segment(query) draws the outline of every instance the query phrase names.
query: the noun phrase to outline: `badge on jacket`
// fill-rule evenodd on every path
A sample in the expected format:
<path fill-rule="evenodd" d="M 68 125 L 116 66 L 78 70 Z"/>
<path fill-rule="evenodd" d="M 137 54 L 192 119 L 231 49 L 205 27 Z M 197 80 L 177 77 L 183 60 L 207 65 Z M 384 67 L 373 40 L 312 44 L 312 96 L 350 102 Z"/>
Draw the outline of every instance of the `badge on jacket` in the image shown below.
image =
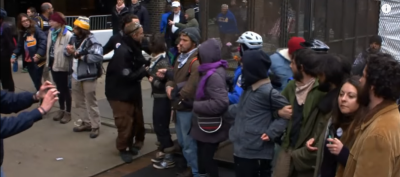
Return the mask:
<path fill-rule="evenodd" d="M 116 47 L 116 49 L 120 47 L 118 46 L 121 46 L 121 43 L 116 43 L 115 49 Z"/>

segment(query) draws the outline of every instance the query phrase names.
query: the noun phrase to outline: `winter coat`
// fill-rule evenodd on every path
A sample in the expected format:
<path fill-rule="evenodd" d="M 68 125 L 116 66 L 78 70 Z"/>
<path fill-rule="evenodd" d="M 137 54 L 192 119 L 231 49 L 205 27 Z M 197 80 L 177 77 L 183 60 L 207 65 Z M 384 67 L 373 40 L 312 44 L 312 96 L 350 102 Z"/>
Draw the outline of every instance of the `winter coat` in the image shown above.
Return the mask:
<path fill-rule="evenodd" d="M 182 30 L 188 27 L 195 27 L 199 29 L 199 24 L 196 18 L 195 17 L 195 13 L 194 9 L 188 9 L 184 12 L 188 15 L 187 22 L 186 24 L 180 23 L 175 23 L 175 26 Z"/>
<path fill-rule="evenodd" d="M 124 7 L 120 12 L 120 13 L 117 12 L 116 7 L 115 5 L 112 11 L 112 23 L 113 35 L 118 34 L 119 31 L 124 29 L 120 29 L 121 25 L 121 20 L 123 16 L 129 13 L 129 9 L 128 7 Z"/>
<path fill-rule="evenodd" d="M 290 63 L 291 63 L 290 59 L 288 55 L 288 49 L 283 49 L 279 50 L 270 56 L 271 60 L 271 70 L 279 79 L 279 81 L 281 85 L 282 86 L 276 89 L 280 91 L 281 91 L 285 88 L 288 83 L 288 81 L 292 76 L 293 78 L 293 73 L 290 67 Z"/>
<path fill-rule="evenodd" d="M 89 36 L 78 44 L 76 36 L 71 37 L 69 44 L 73 45 L 79 53 L 81 59 L 74 58 L 72 68 L 73 72 L 72 77 L 78 81 L 91 80 L 99 78 L 103 73 L 102 67 L 103 55 L 103 49 L 101 44 L 96 39 L 93 34 L 89 34 Z M 65 56 L 71 56 L 65 48 Z"/>
<path fill-rule="evenodd" d="M 200 99 L 195 99 L 193 106 L 193 110 L 192 127 L 190 133 L 191 136 L 195 139 L 202 142 L 213 143 L 217 143 L 222 142 L 228 139 L 228 136 L 230 125 L 227 120 L 223 120 L 221 128 L 217 132 L 213 133 L 206 133 L 199 129 L 197 116 L 206 117 L 219 117 L 223 115 L 227 110 L 229 105 L 228 92 L 226 85 L 226 72 L 224 67 L 218 67 L 214 73 L 210 76 L 208 78 L 204 87 L 204 97 Z M 215 39 L 210 39 L 202 44 L 198 49 L 202 64 L 207 63 L 213 63 L 221 60 L 221 51 L 219 45 Z M 200 80 L 203 78 L 201 76 Z"/>
<path fill-rule="evenodd" d="M 18 56 L 22 54 L 23 58 L 25 58 L 25 46 L 28 50 L 29 56 L 32 60 L 35 55 L 36 54 L 40 56 L 41 57 L 45 57 L 46 53 L 47 45 L 47 37 L 45 34 L 39 27 L 35 26 L 35 33 L 33 34 L 26 32 L 21 33 L 20 37 L 18 41 L 16 49 L 13 52 L 16 56 L 18 59 Z M 45 60 L 40 60 L 38 64 L 36 65 L 42 66 L 45 64 Z"/>
<path fill-rule="evenodd" d="M 135 7 L 133 5 L 129 7 L 129 12 L 136 15 L 139 19 L 142 26 L 145 34 L 149 34 L 151 33 L 150 24 L 150 18 L 148 10 L 142 5 L 139 5 Z"/>
<path fill-rule="evenodd" d="M 350 151 L 350 155 L 347 162 L 343 177 L 399 177 L 400 175 L 400 115 L 397 104 L 391 101 L 384 101 L 371 110 L 365 117 L 361 127 L 360 133 L 358 135 L 355 142 Z"/>
<path fill-rule="evenodd" d="M 108 65 L 107 70 L 105 84 L 105 94 L 108 100 L 128 102 L 135 102 L 141 104 L 142 100 L 141 82 L 142 78 L 148 75 L 148 74 L 144 66 L 147 62 L 144 58 L 140 49 L 140 43 L 135 41 L 129 36 L 124 36 L 120 46 L 116 49 L 114 55 Z"/>
<path fill-rule="evenodd" d="M 229 140 L 233 143 L 234 155 L 241 158 L 250 159 L 272 159 L 274 154 L 274 148 L 275 144 L 274 140 L 282 135 L 287 126 L 288 121 L 289 120 L 273 116 L 273 113 L 278 110 L 289 104 L 286 98 L 274 89 L 265 71 L 269 70 L 270 65 L 264 63 L 270 61 L 268 56 L 261 51 L 249 51 L 243 55 L 243 62 L 249 61 L 244 63 L 243 74 L 247 86 L 245 87 L 238 104 L 230 105 L 228 112 L 227 117 L 233 118 L 233 124 L 229 132 Z M 260 138 L 264 133 L 268 135 L 271 141 L 264 141 Z"/>

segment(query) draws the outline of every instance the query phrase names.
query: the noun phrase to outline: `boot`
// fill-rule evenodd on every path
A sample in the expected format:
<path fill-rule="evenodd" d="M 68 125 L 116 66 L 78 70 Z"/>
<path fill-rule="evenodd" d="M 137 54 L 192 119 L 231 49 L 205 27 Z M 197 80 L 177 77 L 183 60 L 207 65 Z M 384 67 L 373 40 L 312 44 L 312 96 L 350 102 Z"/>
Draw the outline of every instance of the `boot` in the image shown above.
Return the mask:
<path fill-rule="evenodd" d="M 123 150 L 120 151 L 120 156 L 122 160 L 126 163 L 131 163 L 133 161 L 132 156 L 132 155 L 129 151 Z"/>
<path fill-rule="evenodd" d="M 65 112 L 63 117 L 60 121 L 61 124 L 65 124 L 71 121 L 72 117 L 71 119 L 71 113 L 69 112 Z"/>
<path fill-rule="evenodd" d="M 65 111 L 64 110 L 60 110 L 58 111 L 57 111 L 55 116 L 53 118 L 54 121 L 59 121 L 64 117 Z"/>
<path fill-rule="evenodd" d="M 177 177 L 193 177 L 192 171 L 191 168 L 187 168 L 186 170 L 181 173 L 178 173 Z"/>
<path fill-rule="evenodd" d="M 87 132 L 92 131 L 91 125 L 87 123 L 83 122 L 81 122 L 83 123 L 79 126 L 73 128 L 73 131 L 76 132 Z"/>
<path fill-rule="evenodd" d="M 134 143 L 130 149 L 130 150 L 132 154 L 133 155 L 135 156 L 139 154 L 139 152 L 143 146 L 143 142 L 140 142 L 138 141 Z"/>
<path fill-rule="evenodd" d="M 99 135 L 99 128 L 93 128 L 91 129 L 90 138 L 92 138 L 93 139 L 98 137 Z"/>

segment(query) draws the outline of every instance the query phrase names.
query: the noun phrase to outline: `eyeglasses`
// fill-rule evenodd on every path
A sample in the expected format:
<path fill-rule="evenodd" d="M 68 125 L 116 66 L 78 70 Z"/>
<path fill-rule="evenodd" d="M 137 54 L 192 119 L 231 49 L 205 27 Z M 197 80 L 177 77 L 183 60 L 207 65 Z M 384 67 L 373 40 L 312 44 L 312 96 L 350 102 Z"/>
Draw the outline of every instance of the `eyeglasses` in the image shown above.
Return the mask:
<path fill-rule="evenodd" d="M 30 21 L 29 19 L 28 19 L 24 20 L 22 20 L 21 23 L 31 22 Z"/>

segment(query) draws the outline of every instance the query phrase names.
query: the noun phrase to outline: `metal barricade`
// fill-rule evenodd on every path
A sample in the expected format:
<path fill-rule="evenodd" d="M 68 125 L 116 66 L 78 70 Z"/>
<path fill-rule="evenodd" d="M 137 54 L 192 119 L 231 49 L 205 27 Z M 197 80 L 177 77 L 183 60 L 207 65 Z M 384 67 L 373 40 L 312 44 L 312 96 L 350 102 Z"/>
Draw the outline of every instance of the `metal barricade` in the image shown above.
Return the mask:
<path fill-rule="evenodd" d="M 90 22 L 91 31 L 92 30 L 101 30 L 110 29 L 112 28 L 111 21 L 111 15 L 97 15 L 93 16 L 89 16 Z M 74 21 L 80 16 L 66 16 L 66 20 L 68 25 L 73 26 Z"/>
<path fill-rule="evenodd" d="M 89 17 L 90 21 L 91 30 L 98 30 L 111 29 L 112 25 L 111 24 L 111 15 L 98 15 L 94 16 L 91 16 Z"/>

